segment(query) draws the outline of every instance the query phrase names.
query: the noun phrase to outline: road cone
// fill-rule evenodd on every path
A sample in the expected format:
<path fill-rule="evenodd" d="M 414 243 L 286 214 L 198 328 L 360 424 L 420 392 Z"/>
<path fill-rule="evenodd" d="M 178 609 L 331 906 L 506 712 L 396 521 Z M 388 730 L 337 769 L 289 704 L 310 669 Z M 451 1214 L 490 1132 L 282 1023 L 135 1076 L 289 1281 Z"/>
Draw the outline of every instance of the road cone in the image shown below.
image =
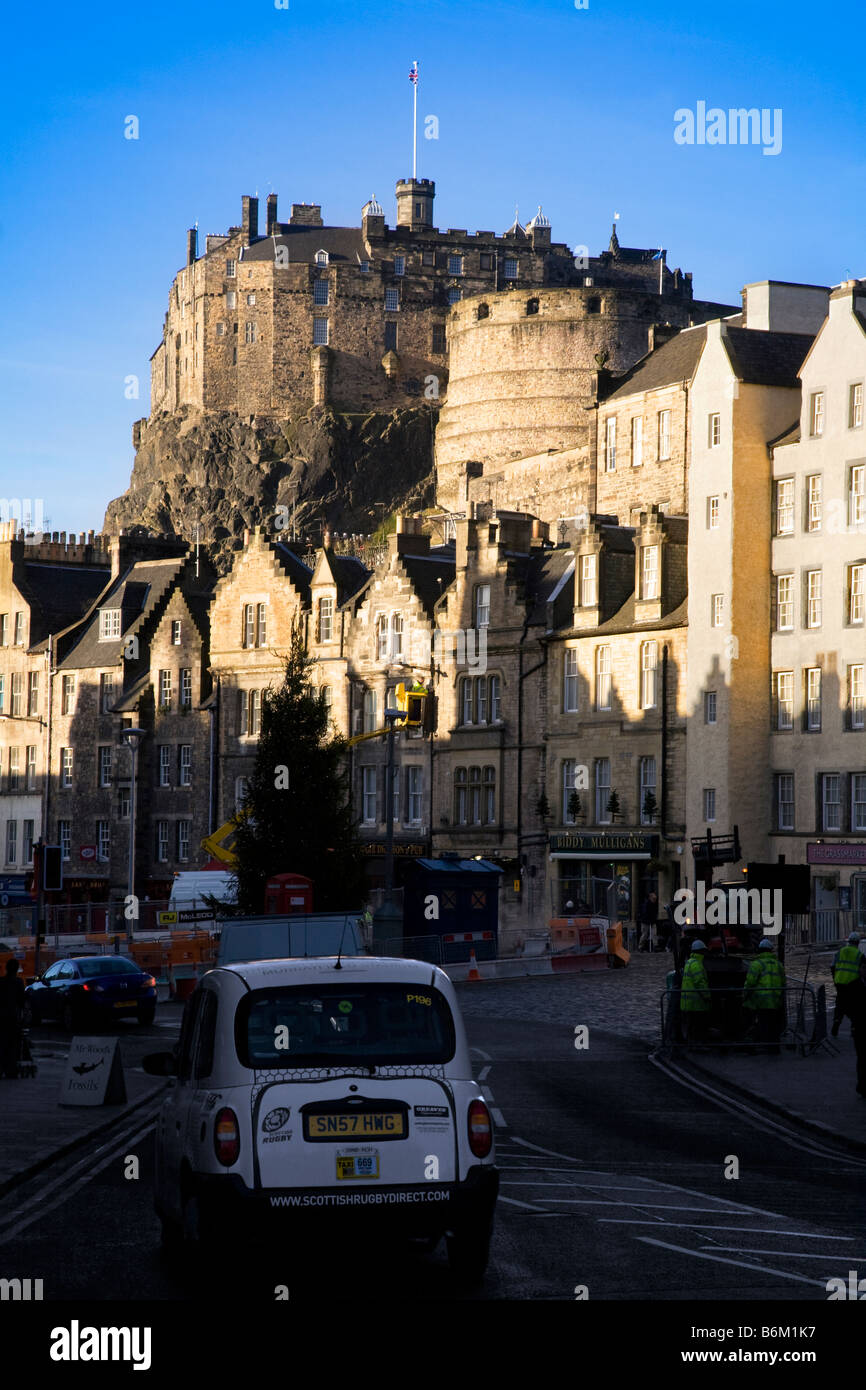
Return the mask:
<path fill-rule="evenodd" d="M 470 966 L 468 974 L 466 978 L 468 982 L 474 982 L 481 981 L 482 978 L 479 971 L 474 946 L 470 952 Z"/>

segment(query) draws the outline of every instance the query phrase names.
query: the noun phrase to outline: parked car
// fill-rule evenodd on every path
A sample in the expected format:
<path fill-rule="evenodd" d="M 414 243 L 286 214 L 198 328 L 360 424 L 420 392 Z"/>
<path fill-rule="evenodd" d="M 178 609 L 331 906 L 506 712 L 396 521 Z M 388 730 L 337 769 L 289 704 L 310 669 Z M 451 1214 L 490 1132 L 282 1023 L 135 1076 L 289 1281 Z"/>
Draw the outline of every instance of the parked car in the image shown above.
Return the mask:
<path fill-rule="evenodd" d="M 70 1031 L 100 1019 L 124 1017 L 134 1012 L 140 1024 L 153 1023 L 157 999 L 156 980 L 131 960 L 118 954 L 72 957 L 57 961 L 48 968 L 39 979 L 28 985 L 25 991 L 25 1007 L 33 1024 L 55 1019 Z"/>
<path fill-rule="evenodd" d="M 166 1247 L 192 1249 L 260 1237 L 272 1243 L 281 1231 L 318 1230 L 336 1221 L 342 1239 L 352 1231 L 420 1238 L 434 1246 L 444 1234 L 453 1271 L 465 1282 L 478 1282 L 486 1267 L 498 1186 L 491 1117 L 472 1071 L 463 1024 L 451 980 L 428 962 L 376 957 L 329 957 L 238 962 L 208 971 L 187 1003 L 177 1052 L 146 1056 L 144 1070 L 177 1078 L 162 1107 L 157 1127 L 155 1203 Z"/>

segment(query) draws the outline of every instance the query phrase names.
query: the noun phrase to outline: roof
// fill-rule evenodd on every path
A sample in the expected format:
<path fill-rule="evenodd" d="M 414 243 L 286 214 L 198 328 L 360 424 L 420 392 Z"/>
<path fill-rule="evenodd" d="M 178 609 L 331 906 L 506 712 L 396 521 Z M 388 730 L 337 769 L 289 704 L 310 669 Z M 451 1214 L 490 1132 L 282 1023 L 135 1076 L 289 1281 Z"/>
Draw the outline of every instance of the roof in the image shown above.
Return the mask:
<path fill-rule="evenodd" d="M 456 571 L 454 552 L 453 547 L 448 554 L 442 555 L 434 553 L 422 556 L 403 553 L 399 558 L 416 594 L 421 601 L 426 612 L 432 618 L 434 605 L 454 580 Z"/>
<path fill-rule="evenodd" d="M 320 250 L 326 250 L 331 262 L 357 264 L 359 260 L 370 259 L 362 232 L 359 228 L 327 227 L 312 227 L 300 225 L 272 237 L 261 238 L 244 250 L 243 261 L 275 261 L 275 246 L 286 247 L 290 263 L 315 263 L 315 255 Z"/>
<path fill-rule="evenodd" d="M 769 449 L 800 442 L 801 435 L 799 418 L 793 424 L 788 427 L 782 433 L 767 442 Z"/>
<path fill-rule="evenodd" d="M 36 624 L 31 624 L 31 630 L 47 635 L 67 627 L 85 614 L 101 593 L 110 579 L 110 566 L 57 565 L 45 562 L 25 560 L 23 564 L 23 582 L 20 587 L 30 601 L 31 611 L 35 610 Z M 31 647 L 37 645 L 31 641 Z"/>
<path fill-rule="evenodd" d="M 433 872 L 452 873 L 456 872 L 467 873 L 482 873 L 486 874 L 491 872 L 502 873 L 502 867 L 485 859 L 446 859 L 420 858 L 411 861 L 427 870 Z"/>
<path fill-rule="evenodd" d="M 246 962 L 236 962 L 216 967 L 216 971 L 229 972 L 238 976 L 251 987 L 262 987 L 282 983 L 300 983 L 298 977 L 334 976 L 338 958 L 342 966 L 333 983 L 338 983 L 346 974 L 380 981 L 384 975 L 395 981 L 404 981 L 431 983 L 443 973 L 430 963 L 402 958 L 385 957 L 333 956 L 297 957 Z"/>
<path fill-rule="evenodd" d="M 361 560 L 353 556 L 336 554 L 331 550 L 327 550 L 328 562 L 337 585 L 339 605 L 343 603 L 353 596 L 370 578 L 371 572 Z"/>
<path fill-rule="evenodd" d="M 119 578 L 86 624 L 79 639 L 59 665 L 61 669 L 75 669 L 113 666 L 121 662 L 127 630 L 143 616 L 149 614 L 184 567 L 185 557 L 135 562 L 124 575 Z M 120 636 L 108 640 L 99 640 L 99 614 L 102 609 L 121 609 Z"/>
<path fill-rule="evenodd" d="M 304 598 L 308 598 L 313 571 L 287 546 L 282 542 L 277 542 L 274 546 L 274 550 L 284 570 Z"/>
<path fill-rule="evenodd" d="M 702 325 L 694 328 L 685 329 L 637 362 L 625 375 L 621 382 L 603 404 L 630 396 L 637 392 L 651 390 L 691 380 L 706 340 L 706 326 Z"/>
<path fill-rule="evenodd" d="M 573 605 L 569 586 L 558 589 L 561 581 L 575 561 L 574 552 L 567 547 L 557 547 L 552 549 L 540 550 L 531 555 L 527 574 L 526 591 L 529 624 L 548 626 L 547 606 L 552 600 L 555 604 L 554 626 L 566 620 L 566 615 L 570 615 Z"/>
<path fill-rule="evenodd" d="M 814 340 L 814 334 L 795 334 L 728 326 L 723 340 L 736 377 L 745 383 L 769 386 L 798 387 L 799 383 L 798 373 Z"/>

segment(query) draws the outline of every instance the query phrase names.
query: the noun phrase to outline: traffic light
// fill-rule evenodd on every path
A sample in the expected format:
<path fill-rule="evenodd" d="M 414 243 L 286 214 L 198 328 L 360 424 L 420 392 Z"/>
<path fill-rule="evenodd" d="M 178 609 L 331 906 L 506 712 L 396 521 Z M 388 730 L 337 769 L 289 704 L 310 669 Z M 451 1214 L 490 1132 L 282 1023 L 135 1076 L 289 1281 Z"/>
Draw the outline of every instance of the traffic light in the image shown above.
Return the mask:
<path fill-rule="evenodd" d="M 60 846 L 43 845 L 42 850 L 42 887 L 44 891 L 51 892 L 62 890 L 63 884 L 62 851 Z"/>
<path fill-rule="evenodd" d="M 405 714 L 405 726 L 412 728 L 422 728 L 425 724 L 425 710 L 429 696 L 427 690 L 417 682 L 409 689 L 402 683 L 397 685 L 396 690 L 397 707 Z"/>

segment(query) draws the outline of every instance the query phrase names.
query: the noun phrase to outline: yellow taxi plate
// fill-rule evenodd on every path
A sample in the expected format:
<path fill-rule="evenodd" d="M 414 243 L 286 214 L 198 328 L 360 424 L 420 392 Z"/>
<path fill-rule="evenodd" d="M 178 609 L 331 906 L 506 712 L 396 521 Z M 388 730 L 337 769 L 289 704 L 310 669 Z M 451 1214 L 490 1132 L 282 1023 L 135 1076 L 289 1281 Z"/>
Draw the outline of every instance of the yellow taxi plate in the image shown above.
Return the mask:
<path fill-rule="evenodd" d="M 374 1151 L 354 1153 L 338 1153 L 336 1159 L 336 1175 L 338 1180 L 369 1179 L 379 1179 L 379 1154 Z"/>
<path fill-rule="evenodd" d="M 364 1112 L 363 1113 L 317 1114 L 307 1116 L 307 1137 L 311 1139 L 374 1138 L 378 1137 L 391 1138 L 403 1137 L 405 1133 L 405 1119 L 402 1113 L 394 1112 L 390 1113 Z"/>

